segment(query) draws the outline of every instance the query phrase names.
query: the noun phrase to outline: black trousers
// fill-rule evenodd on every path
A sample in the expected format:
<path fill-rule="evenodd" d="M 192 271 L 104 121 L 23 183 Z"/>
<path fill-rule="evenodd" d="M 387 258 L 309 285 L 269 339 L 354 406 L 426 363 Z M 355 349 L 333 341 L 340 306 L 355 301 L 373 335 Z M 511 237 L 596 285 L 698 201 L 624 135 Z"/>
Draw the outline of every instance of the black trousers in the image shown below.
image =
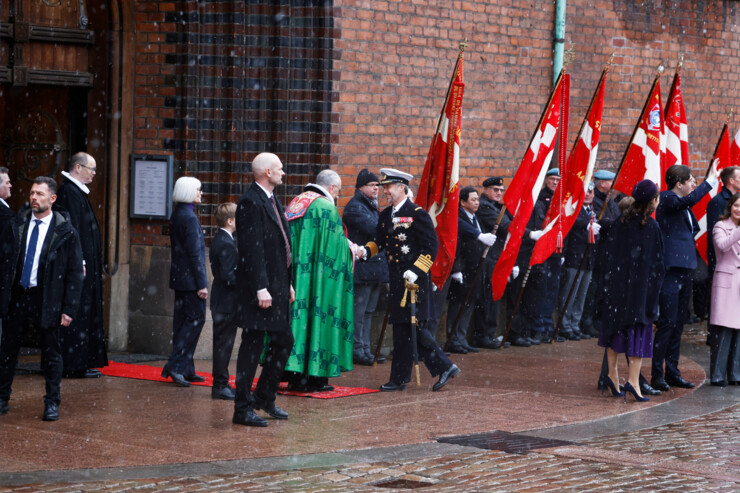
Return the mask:
<path fill-rule="evenodd" d="M 397 384 L 410 382 L 413 365 L 413 356 L 411 340 L 411 323 L 405 324 L 394 323 L 393 328 L 393 339 L 394 349 L 391 367 L 390 381 Z M 429 330 L 417 327 L 417 348 L 419 360 L 423 362 L 433 377 L 438 375 L 449 369 L 452 363 L 437 343 Z"/>
<path fill-rule="evenodd" d="M 498 309 L 501 300 L 494 301 L 492 294 L 492 285 L 491 278 L 495 265 L 495 260 L 489 257 L 485 261 L 483 270 L 479 275 L 483 277 L 483 286 L 479 301 L 475 308 L 475 337 L 474 341 L 479 343 L 492 341 L 496 336 L 498 321 Z"/>
<path fill-rule="evenodd" d="M 255 392 L 251 393 L 251 388 L 259 361 L 265 346 L 265 331 L 244 329 L 242 333 L 242 338 L 238 353 L 236 383 L 235 412 L 244 412 L 255 404 L 268 405 L 274 402 L 278 388 L 287 360 L 290 355 L 294 341 L 292 331 L 288 330 L 284 332 L 270 332 L 264 364 Z"/>
<path fill-rule="evenodd" d="M 3 327 L 0 345 L 0 399 L 9 400 L 19 351 L 21 346 L 24 331 L 31 325 L 35 326 L 39 331 L 43 362 L 43 369 L 46 385 L 45 402 L 59 405 L 61 401 L 61 383 L 63 368 L 59 331 L 59 326 L 49 327 L 39 327 L 41 308 L 41 288 L 32 288 L 26 291 L 18 285 L 11 293 L 9 312 L 3 320 Z"/>
<path fill-rule="evenodd" d="M 179 373 L 186 377 L 195 376 L 193 357 L 205 320 L 206 306 L 206 300 L 199 298 L 196 291 L 181 291 L 175 290 L 175 297 L 173 323 L 172 352 L 164 369 L 173 373 Z"/>
<path fill-rule="evenodd" d="M 673 378 L 680 377 L 680 371 L 678 365 L 680 354 L 680 343 L 684 325 L 689 313 L 689 304 L 692 288 L 691 269 L 677 268 L 672 268 L 667 270 L 660 293 L 659 300 L 660 311 L 653 343 L 652 378 Z M 665 362 L 665 371 L 663 367 Z"/>
<path fill-rule="evenodd" d="M 228 385 L 229 376 L 228 367 L 232 352 L 238 328 L 236 318 L 236 312 L 225 313 L 223 312 L 212 312 L 213 324 L 213 362 L 212 371 L 214 388 L 222 388 Z"/>

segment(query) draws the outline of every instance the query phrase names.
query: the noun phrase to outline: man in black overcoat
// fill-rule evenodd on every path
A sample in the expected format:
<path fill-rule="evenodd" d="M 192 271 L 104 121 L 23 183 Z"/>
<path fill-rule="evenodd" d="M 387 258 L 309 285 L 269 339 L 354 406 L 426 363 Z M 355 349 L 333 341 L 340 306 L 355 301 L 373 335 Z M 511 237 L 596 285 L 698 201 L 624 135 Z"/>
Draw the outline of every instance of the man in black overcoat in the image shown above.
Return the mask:
<path fill-rule="evenodd" d="M 290 238 L 290 231 L 281 205 L 274 193 L 275 187 L 281 184 L 284 174 L 282 162 L 274 153 L 260 153 L 252 162 L 254 182 L 242 196 L 237 206 L 236 219 L 238 253 L 237 274 L 237 289 L 239 300 L 237 315 L 238 324 L 244 329 L 238 355 L 237 364 L 235 408 L 233 423 L 251 426 L 267 426 L 268 422 L 256 414 L 254 409 L 262 409 L 275 419 L 287 419 L 289 414 L 275 405 L 277 389 L 294 341 L 290 325 L 290 304 L 294 301 L 295 293 L 292 284 Z M 255 392 L 250 391 L 260 356 L 264 348 L 265 334 L 270 338 L 262 370 Z"/>
<path fill-rule="evenodd" d="M 434 318 L 434 308 L 432 300 L 432 283 L 429 272 L 438 249 L 438 242 L 433 223 L 428 213 L 407 198 L 406 189 L 412 176 L 406 173 L 387 168 L 381 170 L 381 184 L 384 188 L 384 194 L 391 205 L 381 212 L 374 240 L 366 244 L 368 259 L 382 250 L 386 251 L 389 268 L 389 321 L 393 326 L 393 341 L 394 349 L 389 382 L 380 387 L 380 391 L 402 391 L 410 380 L 413 366 L 411 311 L 410 302 L 402 308 L 401 303 L 405 289 L 405 281 L 419 285 L 416 308 L 416 336 L 418 356 L 426 365 L 432 376 L 441 376 L 431 390 L 438 391 L 461 371 L 452 363 L 435 341 L 425 322 Z"/>
<path fill-rule="evenodd" d="M 67 171 L 63 171 L 63 182 L 59 189 L 55 209 L 67 211 L 80 239 L 83 255 L 83 262 L 85 275 L 80 305 L 77 316 L 69 327 L 63 327 L 60 333 L 64 366 L 64 376 L 80 378 L 97 378 L 102 375 L 97 368 L 107 366 L 108 362 L 103 324 L 102 289 L 103 264 L 100 228 L 88 195 L 91 191 L 88 187 L 96 175 L 96 160 L 87 153 L 81 152 L 72 156 Z"/>
<path fill-rule="evenodd" d="M 43 420 L 54 421 L 59 420 L 59 407 L 61 400 L 62 358 L 59 336 L 60 326 L 68 327 L 77 313 L 83 283 L 82 252 L 78 236 L 65 213 L 50 210 L 56 198 L 56 183 L 50 177 L 39 177 L 34 180 L 30 193 L 30 210 L 26 210 L 13 219 L 0 240 L 0 314 L 3 318 L 3 330 L 0 345 L 0 415 L 8 412 L 13 378 L 24 331 L 33 325 L 39 334 L 44 363 L 43 368 L 46 385 Z"/>
<path fill-rule="evenodd" d="M 10 207 L 6 200 L 10 198 L 11 194 L 12 184 L 9 177 L 9 170 L 5 167 L 0 167 L 0 239 L 8 234 L 4 232 L 6 227 L 10 224 L 11 220 L 15 217 L 15 214 Z M 0 336 L 2 333 L 2 322 L 0 318 Z"/>

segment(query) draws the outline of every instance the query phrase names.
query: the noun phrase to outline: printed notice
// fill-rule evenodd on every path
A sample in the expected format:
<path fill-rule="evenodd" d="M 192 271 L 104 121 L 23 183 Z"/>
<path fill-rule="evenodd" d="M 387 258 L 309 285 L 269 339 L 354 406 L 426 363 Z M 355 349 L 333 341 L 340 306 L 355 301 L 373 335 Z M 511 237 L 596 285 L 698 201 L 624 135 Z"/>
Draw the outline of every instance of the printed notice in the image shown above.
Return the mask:
<path fill-rule="evenodd" d="M 168 161 L 158 161 L 138 160 L 134 162 L 134 175 L 135 179 L 133 209 L 133 215 L 138 216 L 168 217 L 168 201 L 169 197 L 168 190 Z"/>

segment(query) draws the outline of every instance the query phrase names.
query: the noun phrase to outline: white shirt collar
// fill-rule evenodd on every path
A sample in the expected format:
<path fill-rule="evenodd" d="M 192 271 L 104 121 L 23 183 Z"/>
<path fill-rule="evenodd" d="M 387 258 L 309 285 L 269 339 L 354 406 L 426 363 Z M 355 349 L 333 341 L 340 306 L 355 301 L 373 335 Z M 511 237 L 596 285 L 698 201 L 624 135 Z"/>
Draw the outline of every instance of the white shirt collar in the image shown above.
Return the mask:
<path fill-rule="evenodd" d="M 62 175 L 71 181 L 86 194 L 89 194 L 90 192 L 89 188 L 84 184 L 79 181 L 66 171 L 62 171 Z"/>
<path fill-rule="evenodd" d="M 225 229 L 225 228 L 221 228 L 219 229 L 225 232 L 233 239 L 233 237 L 232 233 Z"/>
<path fill-rule="evenodd" d="M 393 206 L 393 211 L 392 209 L 393 214 L 396 214 L 403 206 L 406 202 L 408 200 L 407 196 L 401 203 L 396 206 Z"/>
<path fill-rule="evenodd" d="M 46 226 L 50 225 L 53 216 L 53 212 L 49 214 L 43 218 L 40 219 L 36 217 L 32 212 L 31 215 L 31 221 L 38 220 L 42 221 L 42 223 Z"/>
<path fill-rule="evenodd" d="M 253 183 L 260 187 L 259 188 L 263 190 L 263 191 L 267 196 L 268 199 L 272 197 L 273 193 L 268 191 L 267 189 L 257 182 L 256 181 Z"/>
<path fill-rule="evenodd" d="M 0 198 L 0 202 L 2 202 L 6 207 L 10 208 L 9 205 L 4 199 Z"/>
<path fill-rule="evenodd" d="M 461 209 L 467 216 L 471 221 L 471 223 L 474 217 L 475 217 L 473 213 L 471 213 L 468 211 L 462 208 Z"/>

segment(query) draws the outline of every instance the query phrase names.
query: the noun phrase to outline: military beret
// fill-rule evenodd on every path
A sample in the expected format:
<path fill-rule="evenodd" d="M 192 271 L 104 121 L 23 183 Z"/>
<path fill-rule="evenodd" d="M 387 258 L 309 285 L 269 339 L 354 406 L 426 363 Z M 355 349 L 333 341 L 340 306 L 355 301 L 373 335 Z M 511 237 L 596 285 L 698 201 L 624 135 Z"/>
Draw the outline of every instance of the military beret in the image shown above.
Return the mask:
<path fill-rule="evenodd" d="M 552 168 L 547 171 L 546 176 L 560 176 L 559 169 L 560 168 L 554 167 L 556 168 Z"/>
<path fill-rule="evenodd" d="M 613 180 L 616 176 L 614 172 L 607 170 L 599 170 L 592 176 L 596 180 Z"/>
<path fill-rule="evenodd" d="M 482 185 L 483 187 L 502 186 L 504 185 L 504 181 L 502 177 L 490 177 L 483 181 Z"/>

